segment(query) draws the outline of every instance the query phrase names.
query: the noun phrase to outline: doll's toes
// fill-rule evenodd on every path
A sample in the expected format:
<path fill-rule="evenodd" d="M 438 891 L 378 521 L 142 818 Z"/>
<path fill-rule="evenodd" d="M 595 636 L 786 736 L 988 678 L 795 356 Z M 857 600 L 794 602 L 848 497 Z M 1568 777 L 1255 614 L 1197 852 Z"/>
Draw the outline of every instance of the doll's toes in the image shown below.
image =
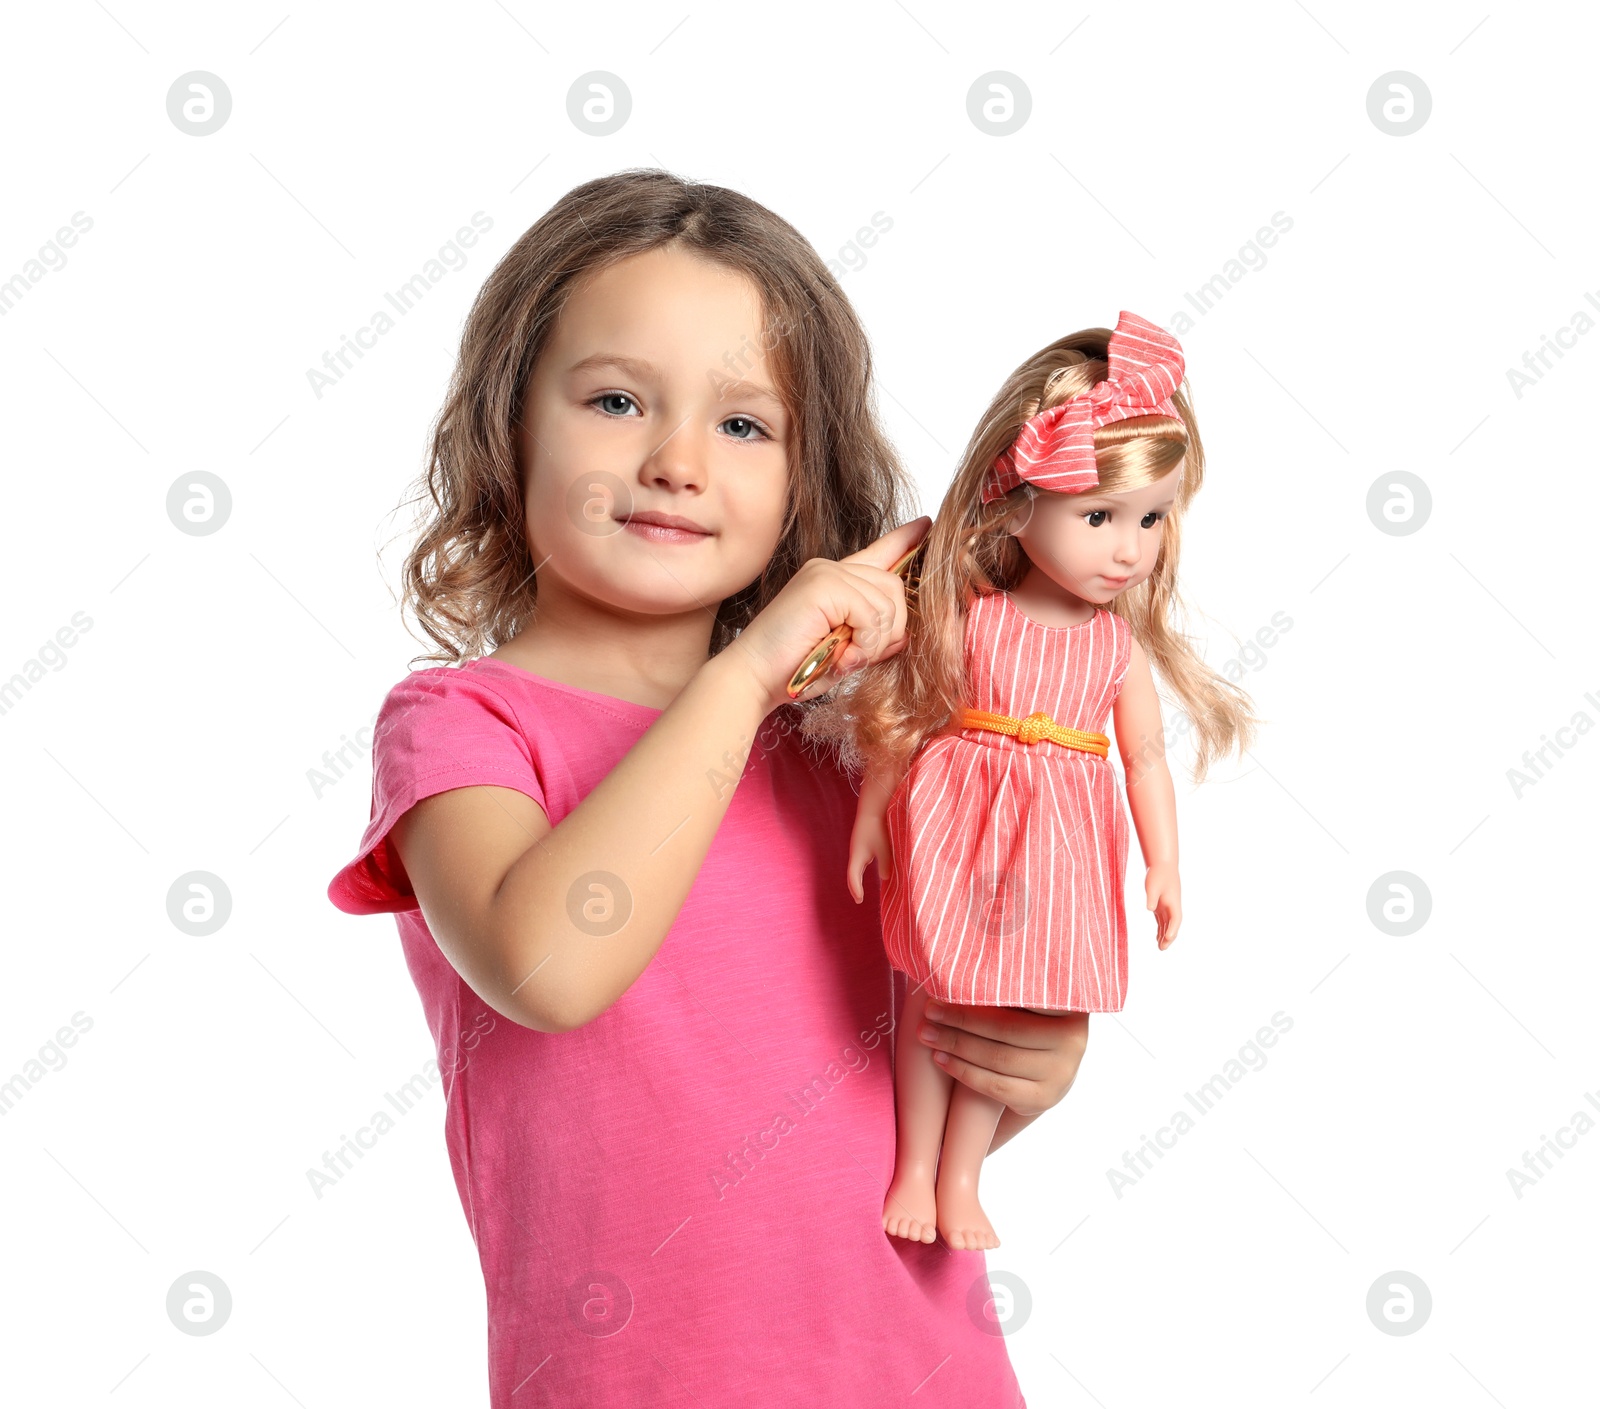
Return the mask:
<path fill-rule="evenodd" d="M 930 1244 L 937 1237 L 935 1192 L 932 1177 L 908 1173 L 896 1176 L 887 1192 L 883 1208 L 882 1222 L 887 1234 Z"/>
<path fill-rule="evenodd" d="M 926 1243 L 935 1242 L 937 1235 L 936 1223 L 930 1221 L 925 1223 L 903 1214 L 895 1215 L 885 1214 L 883 1224 L 885 1231 L 891 1235 L 911 1241 Z"/>
<path fill-rule="evenodd" d="M 948 1193 L 941 1189 L 939 1198 L 938 1229 L 951 1249 L 966 1250 L 992 1249 L 999 1246 L 999 1239 L 973 1193 L 957 1187 Z"/>

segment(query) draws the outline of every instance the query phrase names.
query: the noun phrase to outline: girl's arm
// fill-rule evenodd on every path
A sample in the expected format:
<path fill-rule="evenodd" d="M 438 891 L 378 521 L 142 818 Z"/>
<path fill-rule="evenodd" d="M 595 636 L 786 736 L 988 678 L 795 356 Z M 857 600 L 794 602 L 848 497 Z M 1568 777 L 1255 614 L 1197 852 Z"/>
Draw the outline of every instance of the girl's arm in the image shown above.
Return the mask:
<path fill-rule="evenodd" d="M 487 1005 L 511 1020 L 546 1033 L 571 1030 L 595 1018 L 621 996 L 648 964 L 674 921 L 727 809 L 766 707 L 753 675 L 727 650 L 706 663 L 606 777 L 554 829 L 534 799 L 513 789 L 477 785 L 434 794 L 409 809 L 392 829 L 393 840 L 432 935 L 455 969 Z"/>
<path fill-rule="evenodd" d="M 644 971 L 672 926 L 717 833 L 763 718 L 787 698 L 784 688 L 794 667 L 834 625 L 849 624 L 855 637 L 837 667 L 844 673 L 903 648 L 906 614 L 902 581 L 886 569 L 926 534 L 926 517 L 908 523 L 840 562 L 810 559 L 731 645 L 704 664 L 609 774 L 554 828 L 534 800 L 515 790 L 483 784 L 438 793 L 413 805 L 390 832 L 431 933 L 449 962 L 485 1003 L 512 1021 L 545 1032 L 567 1031 L 590 1021 L 611 1006 Z"/>
<path fill-rule="evenodd" d="M 998 1122 L 987 1153 L 991 1154 L 1039 1117 L 1040 1112 L 1023 1115 L 1007 1106 L 1002 1112 Z"/>
<path fill-rule="evenodd" d="M 1137 640 L 1133 640 L 1123 686 L 1113 706 L 1113 723 L 1118 750 L 1125 769 L 1128 802 L 1147 869 L 1146 886 L 1147 908 L 1156 912 L 1159 948 L 1165 949 L 1174 941 L 1181 918 L 1175 792 L 1165 758 L 1164 735 L 1159 702 L 1147 655 Z"/>

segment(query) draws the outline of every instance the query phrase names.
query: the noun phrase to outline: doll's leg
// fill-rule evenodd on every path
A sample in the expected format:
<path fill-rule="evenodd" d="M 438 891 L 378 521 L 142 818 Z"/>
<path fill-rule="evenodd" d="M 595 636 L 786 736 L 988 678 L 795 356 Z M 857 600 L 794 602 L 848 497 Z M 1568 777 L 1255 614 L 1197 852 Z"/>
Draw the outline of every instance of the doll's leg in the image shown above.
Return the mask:
<path fill-rule="evenodd" d="M 958 1082 L 950 1101 L 937 1180 L 937 1228 L 952 1249 L 987 1249 L 999 1246 L 999 1240 L 978 1201 L 979 1174 L 1005 1105 Z"/>
<path fill-rule="evenodd" d="M 937 1229 L 953 1249 L 996 1248 L 1000 1243 L 978 1200 L 978 1179 L 1005 1104 L 958 1083 L 951 1098 L 936 1186 Z M 1061 1017 L 1066 1010 L 1033 1008 L 1028 1010 Z"/>
<path fill-rule="evenodd" d="M 932 1060 L 932 1050 L 917 1037 L 927 1000 L 926 989 L 916 988 L 910 991 L 899 1018 L 896 1040 L 896 1124 L 897 1136 L 895 1172 L 883 1206 L 883 1227 L 888 1234 L 931 1244 L 937 1236 L 935 1173 L 953 1079 Z"/>

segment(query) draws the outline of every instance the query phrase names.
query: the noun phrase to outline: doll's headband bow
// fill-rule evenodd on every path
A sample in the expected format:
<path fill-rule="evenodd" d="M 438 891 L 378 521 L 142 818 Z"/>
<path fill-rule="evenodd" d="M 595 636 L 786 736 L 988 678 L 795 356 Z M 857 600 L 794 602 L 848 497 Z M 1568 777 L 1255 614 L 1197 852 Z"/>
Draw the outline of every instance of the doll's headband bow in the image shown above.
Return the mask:
<path fill-rule="evenodd" d="M 1051 492 L 1081 493 L 1098 485 L 1093 436 L 1095 427 L 1138 416 L 1155 415 L 1181 419 L 1170 398 L 1183 380 L 1185 366 L 1180 343 L 1161 327 L 1124 310 L 1108 343 L 1109 376 L 1082 395 L 1044 410 L 1028 420 L 1010 447 L 995 459 L 980 495 L 982 503 L 998 499 L 1024 481 Z"/>

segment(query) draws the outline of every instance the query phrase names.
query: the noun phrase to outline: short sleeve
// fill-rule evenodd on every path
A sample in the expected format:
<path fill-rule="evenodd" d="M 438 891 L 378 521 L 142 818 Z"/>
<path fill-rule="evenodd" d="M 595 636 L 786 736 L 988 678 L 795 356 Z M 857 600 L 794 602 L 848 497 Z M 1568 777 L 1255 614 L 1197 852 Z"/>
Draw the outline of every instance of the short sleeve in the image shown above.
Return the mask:
<path fill-rule="evenodd" d="M 395 822 L 417 802 L 429 796 L 463 786 L 494 785 L 522 791 L 547 811 L 536 755 L 511 703 L 483 676 L 454 666 L 418 670 L 392 688 L 381 707 L 374 731 L 371 812 L 358 855 L 335 875 L 326 892 L 336 908 L 355 915 L 415 910 L 417 901 L 388 835 Z"/>

